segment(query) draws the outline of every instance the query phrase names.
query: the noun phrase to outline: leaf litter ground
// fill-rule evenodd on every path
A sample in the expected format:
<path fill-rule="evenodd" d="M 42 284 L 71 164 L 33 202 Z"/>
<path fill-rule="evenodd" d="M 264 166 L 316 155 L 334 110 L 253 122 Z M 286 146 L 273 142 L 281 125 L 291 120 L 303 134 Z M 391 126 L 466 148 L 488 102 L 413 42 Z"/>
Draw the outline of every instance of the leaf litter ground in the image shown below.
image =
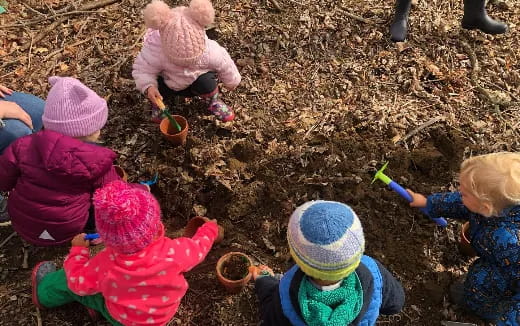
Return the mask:
<path fill-rule="evenodd" d="M 295 206 L 312 199 L 338 200 L 352 205 L 364 224 L 368 253 L 383 262 L 403 283 L 408 299 L 402 314 L 380 318 L 378 325 L 438 325 L 444 320 L 484 323 L 468 315 L 450 303 L 447 294 L 450 283 L 465 273 L 471 261 L 458 254 L 457 245 L 460 224 L 454 220 L 446 230 L 440 230 L 380 184 L 369 184 L 374 173 L 383 161 L 390 161 L 388 174 L 403 185 L 425 193 L 456 190 L 458 164 L 469 155 L 502 150 L 518 150 L 518 108 L 520 92 L 519 8 L 510 1 L 496 1 L 488 6 L 493 17 L 509 22 L 511 30 L 507 35 L 493 37 L 460 30 L 461 2 L 456 0 L 419 2 L 412 8 L 409 42 L 398 44 L 389 43 L 387 29 L 392 18 L 393 4 L 389 1 L 272 1 L 213 1 L 217 14 L 215 28 L 208 33 L 227 49 L 236 61 L 243 76 L 242 84 L 235 92 L 224 92 L 225 100 L 238 111 L 233 123 L 221 124 L 205 112 L 205 104 L 196 99 L 168 103 L 175 113 L 185 116 L 191 125 L 187 146 L 175 148 L 160 138 L 158 127 L 147 120 L 145 99 L 134 90 L 130 67 L 140 48 L 144 28 L 140 13 L 147 0 L 100 1 L 108 4 L 95 9 L 86 2 L 54 0 L 10 2 L 9 13 L 0 15 L 0 83 L 44 97 L 48 91 L 47 77 L 55 74 L 78 77 L 108 100 L 111 113 L 103 133 L 104 143 L 119 154 L 118 164 L 125 168 L 133 182 L 150 178 L 158 171 L 161 179 L 153 191 L 160 201 L 169 236 L 177 236 L 190 217 L 201 214 L 218 219 L 226 229 L 226 239 L 212 250 L 205 261 L 187 275 L 190 287 L 171 325 L 258 325 L 259 319 L 252 285 L 239 295 L 227 295 L 217 281 L 214 271 L 217 258 L 234 249 L 249 254 L 256 263 L 269 264 L 277 272 L 285 271 L 291 264 L 285 239 L 287 220 Z M 16 236 L 0 248 L 0 293 L 1 325 L 93 325 L 84 309 L 75 304 L 38 313 L 30 300 L 30 269 L 22 268 L 25 250 L 29 267 L 46 258 L 61 264 L 68 248 L 25 248 Z M 1 227 L 0 240 L 12 234 L 11 227 Z M 481 68 L 472 74 L 476 61 Z"/>

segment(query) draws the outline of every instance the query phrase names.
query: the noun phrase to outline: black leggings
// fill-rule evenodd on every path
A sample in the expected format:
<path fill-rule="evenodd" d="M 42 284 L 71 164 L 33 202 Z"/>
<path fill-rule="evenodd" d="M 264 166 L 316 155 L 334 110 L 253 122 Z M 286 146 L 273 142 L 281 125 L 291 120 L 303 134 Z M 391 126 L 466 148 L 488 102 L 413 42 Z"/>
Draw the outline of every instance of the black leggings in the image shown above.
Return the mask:
<path fill-rule="evenodd" d="M 177 91 L 171 89 L 166 85 L 162 76 L 157 79 L 158 83 L 158 87 L 159 91 L 163 97 L 172 97 L 176 95 L 178 96 L 191 97 L 203 95 L 212 93 L 218 86 L 217 81 L 217 76 L 215 72 L 208 72 L 199 76 L 190 86 L 183 90 Z"/>
<path fill-rule="evenodd" d="M 84 232 L 87 233 L 95 233 L 96 231 L 95 216 L 94 211 L 94 207 L 92 204 L 89 209 L 89 216 L 87 221 L 84 227 Z"/>

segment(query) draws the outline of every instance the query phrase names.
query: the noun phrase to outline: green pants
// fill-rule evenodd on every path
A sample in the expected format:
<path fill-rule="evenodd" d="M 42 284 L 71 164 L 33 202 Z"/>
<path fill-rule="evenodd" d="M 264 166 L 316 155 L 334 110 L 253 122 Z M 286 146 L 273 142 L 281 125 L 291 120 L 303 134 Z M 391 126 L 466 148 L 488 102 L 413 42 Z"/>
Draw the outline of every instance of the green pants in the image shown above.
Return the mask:
<path fill-rule="evenodd" d="M 113 325 L 121 326 L 121 324 L 112 318 L 106 307 L 104 298 L 100 293 L 88 296 L 80 296 L 74 293 L 68 288 L 66 276 L 64 270 L 62 269 L 55 272 L 47 274 L 41 281 L 37 290 L 38 299 L 41 305 L 47 308 L 52 308 L 67 304 L 76 301 L 87 307 L 95 310 L 102 314 L 105 319 Z"/>

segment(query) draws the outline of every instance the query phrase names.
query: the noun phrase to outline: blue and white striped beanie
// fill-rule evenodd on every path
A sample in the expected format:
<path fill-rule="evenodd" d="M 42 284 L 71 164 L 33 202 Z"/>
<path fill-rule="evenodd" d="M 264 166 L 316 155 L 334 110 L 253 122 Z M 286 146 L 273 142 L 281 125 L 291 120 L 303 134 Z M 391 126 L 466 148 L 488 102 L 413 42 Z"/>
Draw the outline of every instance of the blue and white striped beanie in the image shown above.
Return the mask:
<path fill-rule="evenodd" d="M 288 227 L 287 237 L 291 255 L 305 274 L 317 279 L 334 281 L 343 279 L 354 271 L 359 264 L 364 251 L 365 243 L 363 231 L 360 221 L 354 211 L 347 204 L 331 201 L 316 200 L 308 202 L 298 207 L 291 216 Z"/>

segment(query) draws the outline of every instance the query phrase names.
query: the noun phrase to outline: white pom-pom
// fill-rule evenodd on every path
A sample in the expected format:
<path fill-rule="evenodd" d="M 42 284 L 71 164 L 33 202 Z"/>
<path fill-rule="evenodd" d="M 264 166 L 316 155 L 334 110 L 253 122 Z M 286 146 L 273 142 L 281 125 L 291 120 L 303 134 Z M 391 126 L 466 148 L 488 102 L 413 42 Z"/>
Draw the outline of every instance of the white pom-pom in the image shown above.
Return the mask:
<path fill-rule="evenodd" d="M 209 0 L 191 0 L 188 12 L 190 16 L 202 26 L 207 26 L 213 23 L 215 18 L 215 12 L 213 6 Z"/>
<path fill-rule="evenodd" d="M 149 4 L 147 5 L 143 12 L 144 18 L 145 23 L 147 27 L 158 30 L 162 28 L 168 21 L 170 17 L 171 11 L 170 7 L 162 1 L 158 0 L 154 0 Z"/>

